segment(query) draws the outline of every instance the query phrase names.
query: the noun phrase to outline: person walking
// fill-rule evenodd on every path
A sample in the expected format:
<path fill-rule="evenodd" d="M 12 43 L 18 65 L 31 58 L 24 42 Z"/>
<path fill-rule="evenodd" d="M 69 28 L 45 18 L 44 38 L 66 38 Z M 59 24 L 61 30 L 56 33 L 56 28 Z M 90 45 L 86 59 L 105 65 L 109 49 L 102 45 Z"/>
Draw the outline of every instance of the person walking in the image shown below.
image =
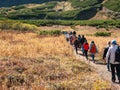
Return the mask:
<path fill-rule="evenodd" d="M 89 51 L 92 58 L 92 60 L 95 64 L 95 55 L 98 51 L 96 46 L 94 42 L 95 41 L 91 41 L 91 42 L 90 46 Z"/>
<path fill-rule="evenodd" d="M 70 37 L 69 33 L 67 32 L 66 32 L 65 36 L 66 38 L 67 43 L 68 42 Z"/>
<path fill-rule="evenodd" d="M 85 41 L 87 41 L 85 37 L 84 36 L 83 34 L 80 42 L 81 42 L 81 47 L 83 55 L 84 55 L 84 49 L 83 45 Z"/>
<path fill-rule="evenodd" d="M 89 45 L 87 41 L 85 41 L 83 45 L 84 51 L 85 56 L 88 61 L 88 53 Z"/>
<path fill-rule="evenodd" d="M 118 83 L 120 84 L 120 62 L 115 61 L 115 54 L 118 47 L 116 40 L 112 40 L 111 43 L 110 49 L 109 47 L 107 54 L 106 55 L 106 62 L 108 62 L 110 56 L 110 59 L 111 71 L 111 75 L 112 77 L 111 78 L 112 82 L 115 82 L 116 78 L 115 76 L 115 72 L 116 70 L 118 80 L 119 82 Z"/>
<path fill-rule="evenodd" d="M 108 40 L 107 45 L 104 49 L 103 56 L 103 60 L 105 60 L 106 56 L 107 53 L 110 46 L 111 46 L 111 42 L 109 41 Z M 106 62 L 107 64 L 107 70 L 110 71 L 110 56 L 108 59 L 108 62 Z"/>
<path fill-rule="evenodd" d="M 81 35 L 78 35 L 78 36 L 79 48 L 81 48 Z"/>
<path fill-rule="evenodd" d="M 79 44 L 77 37 L 74 42 L 74 46 L 75 48 L 76 54 L 78 54 L 78 50 Z"/>

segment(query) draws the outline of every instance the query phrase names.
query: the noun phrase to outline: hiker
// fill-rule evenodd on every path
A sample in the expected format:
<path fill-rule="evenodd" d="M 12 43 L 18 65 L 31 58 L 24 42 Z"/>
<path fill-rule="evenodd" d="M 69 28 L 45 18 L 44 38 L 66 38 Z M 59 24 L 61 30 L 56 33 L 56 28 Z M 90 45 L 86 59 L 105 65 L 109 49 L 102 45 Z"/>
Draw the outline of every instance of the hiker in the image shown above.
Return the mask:
<path fill-rule="evenodd" d="M 65 36 L 66 38 L 67 43 L 68 42 L 70 37 L 68 32 L 66 32 Z"/>
<path fill-rule="evenodd" d="M 76 33 L 74 30 L 71 37 L 71 42 L 73 46 L 74 44 L 74 43 L 76 39 L 77 38 Z"/>
<path fill-rule="evenodd" d="M 77 54 L 78 54 L 78 50 L 79 44 L 77 37 L 75 41 L 74 40 L 74 45 L 76 53 Z"/>
<path fill-rule="evenodd" d="M 103 60 L 105 60 L 106 56 L 107 53 L 110 46 L 111 46 L 111 42 L 109 41 L 108 43 L 107 41 L 107 45 L 104 49 L 103 56 Z M 110 71 L 110 56 L 108 59 L 107 66 L 107 70 Z"/>
<path fill-rule="evenodd" d="M 117 58 L 115 56 L 117 55 L 115 54 L 118 47 L 116 40 L 112 40 L 111 43 L 111 45 L 106 55 L 106 62 L 108 62 L 110 56 L 110 59 L 111 71 L 111 75 L 112 77 L 111 78 L 112 82 L 115 82 L 116 78 L 115 76 L 115 72 L 116 70 L 118 81 L 119 79 L 119 85 L 120 83 L 120 62 L 117 62 L 115 59 Z"/>
<path fill-rule="evenodd" d="M 79 34 L 78 36 L 79 48 L 81 48 L 81 36 Z"/>
<path fill-rule="evenodd" d="M 91 41 L 90 47 L 89 50 L 90 54 L 92 58 L 92 60 L 95 64 L 95 55 L 97 52 L 97 48 L 94 42 L 95 41 Z"/>
<path fill-rule="evenodd" d="M 84 53 L 87 60 L 88 60 L 88 53 L 89 45 L 87 41 L 85 41 L 83 45 L 84 49 Z"/>
<path fill-rule="evenodd" d="M 81 47 L 83 55 L 84 55 L 84 50 L 83 45 L 86 40 L 86 38 L 84 36 L 83 34 L 80 42 L 81 42 Z"/>
<path fill-rule="evenodd" d="M 73 31 L 73 35 L 76 35 L 76 31 Z"/>
<path fill-rule="evenodd" d="M 70 44 L 72 45 L 72 37 L 73 35 L 72 34 L 74 33 L 70 32 L 69 35 Z"/>

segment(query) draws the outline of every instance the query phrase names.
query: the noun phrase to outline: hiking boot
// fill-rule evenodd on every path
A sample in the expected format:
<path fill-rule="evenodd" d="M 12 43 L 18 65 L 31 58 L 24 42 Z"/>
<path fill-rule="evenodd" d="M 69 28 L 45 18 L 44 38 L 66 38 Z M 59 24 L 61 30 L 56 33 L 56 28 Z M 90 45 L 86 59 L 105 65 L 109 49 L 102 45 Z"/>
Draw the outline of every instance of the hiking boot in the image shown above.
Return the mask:
<path fill-rule="evenodd" d="M 112 80 L 113 83 L 115 83 L 115 80 Z"/>

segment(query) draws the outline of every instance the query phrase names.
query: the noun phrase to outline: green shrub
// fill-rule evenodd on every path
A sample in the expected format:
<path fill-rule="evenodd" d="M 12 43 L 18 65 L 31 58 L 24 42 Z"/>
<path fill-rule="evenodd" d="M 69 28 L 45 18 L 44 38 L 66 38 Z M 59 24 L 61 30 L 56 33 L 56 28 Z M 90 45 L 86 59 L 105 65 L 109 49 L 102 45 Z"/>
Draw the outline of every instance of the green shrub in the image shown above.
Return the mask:
<path fill-rule="evenodd" d="M 109 0 L 103 5 L 105 6 L 109 9 L 117 12 L 120 12 L 120 0 Z"/>
<path fill-rule="evenodd" d="M 15 30 L 25 31 L 30 30 L 32 31 L 37 29 L 37 26 L 24 23 L 13 21 L 0 21 L 0 29 L 5 30 L 12 30 L 10 29 Z"/>
<path fill-rule="evenodd" d="M 67 26 L 70 25 L 68 26 L 72 25 L 74 26 L 75 25 L 87 26 L 85 25 L 89 26 L 93 26 L 99 28 L 104 28 L 109 29 L 107 28 L 115 27 L 120 28 L 120 20 L 85 20 L 81 21 L 75 20 L 21 20 L 21 22 L 31 24 L 38 26 L 54 25 L 65 25 Z"/>
<path fill-rule="evenodd" d="M 95 36 L 111 36 L 111 32 L 97 32 L 96 31 Z"/>
<path fill-rule="evenodd" d="M 44 30 L 42 31 L 38 31 L 38 34 L 41 35 L 52 35 L 50 36 L 54 35 L 57 36 L 55 35 L 60 35 L 61 33 L 61 31 L 59 30 L 50 30 L 46 31 L 48 30 Z"/>
<path fill-rule="evenodd" d="M 34 25 L 27 24 L 21 23 L 17 22 L 19 23 L 16 23 L 12 25 L 12 29 L 17 30 L 23 31 L 30 30 L 32 31 L 37 29 L 38 28 Z"/>

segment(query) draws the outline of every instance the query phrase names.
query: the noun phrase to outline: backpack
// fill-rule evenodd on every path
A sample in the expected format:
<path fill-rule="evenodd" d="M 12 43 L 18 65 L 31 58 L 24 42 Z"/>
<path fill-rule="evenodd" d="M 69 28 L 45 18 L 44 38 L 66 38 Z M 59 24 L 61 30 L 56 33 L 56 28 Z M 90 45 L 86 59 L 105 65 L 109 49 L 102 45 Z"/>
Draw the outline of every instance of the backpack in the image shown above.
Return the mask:
<path fill-rule="evenodd" d="M 120 46 L 118 46 L 117 50 L 116 48 L 115 57 L 115 61 L 120 62 Z"/>
<path fill-rule="evenodd" d="M 95 44 L 93 44 L 90 50 L 90 53 L 96 53 L 97 52 Z"/>
<path fill-rule="evenodd" d="M 88 52 L 89 47 L 89 44 L 87 43 L 83 45 L 85 51 L 86 49 Z"/>

